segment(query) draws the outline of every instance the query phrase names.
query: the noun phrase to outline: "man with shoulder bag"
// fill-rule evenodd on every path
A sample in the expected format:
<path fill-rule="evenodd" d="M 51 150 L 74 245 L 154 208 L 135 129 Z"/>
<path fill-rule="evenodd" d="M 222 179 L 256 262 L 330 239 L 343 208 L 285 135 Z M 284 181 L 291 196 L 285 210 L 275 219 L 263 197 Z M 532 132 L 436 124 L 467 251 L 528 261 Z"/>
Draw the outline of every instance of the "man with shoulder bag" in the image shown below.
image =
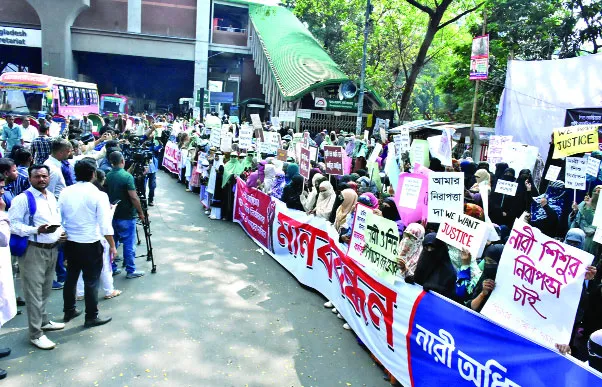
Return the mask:
<path fill-rule="evenodd" d="M 63 329 L 65 324 L 51 321 L 46 310 L 47 302 L 52 288 L 58 251 L 58 244 L 65 239 L 61 226 L 61 219 L 55 196 L 46 189 L 49 183 L 50 169 L 44 165 L 35 165 L 29 168 L 29 176 L 31 187 L 21 194 L 14 198 L 9 213 L 9 217 L 11 228 L 11 250 L 13 254 L 19 256 L 19 264 L 27 310 L 29 327 L 29 337 L 32 344 L 41 349 L 52 349 L 57 345 L 45 336 L 44 332 Z"/>

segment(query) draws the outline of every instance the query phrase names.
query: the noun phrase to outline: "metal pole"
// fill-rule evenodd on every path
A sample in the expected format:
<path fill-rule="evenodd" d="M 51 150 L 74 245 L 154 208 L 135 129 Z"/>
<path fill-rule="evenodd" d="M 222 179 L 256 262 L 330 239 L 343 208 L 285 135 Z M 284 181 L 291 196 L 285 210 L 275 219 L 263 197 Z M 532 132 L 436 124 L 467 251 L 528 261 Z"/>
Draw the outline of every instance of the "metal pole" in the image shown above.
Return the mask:
<path fill-rule="evenodd" d="M 360 78 L 360 87 L 358 101 L 358 109 L 356 127 L 356 135 L 360 135 L 362 130 L 363 103 L 364 99 L 365 76 L 366 66 L 367 47 L 369 31 L 370 18 L 371 8 L 371 4 L 370 0 L 367 0 L 365 16 L 364 40 L 363 45 L 363 51 L 361 71 Z"/>

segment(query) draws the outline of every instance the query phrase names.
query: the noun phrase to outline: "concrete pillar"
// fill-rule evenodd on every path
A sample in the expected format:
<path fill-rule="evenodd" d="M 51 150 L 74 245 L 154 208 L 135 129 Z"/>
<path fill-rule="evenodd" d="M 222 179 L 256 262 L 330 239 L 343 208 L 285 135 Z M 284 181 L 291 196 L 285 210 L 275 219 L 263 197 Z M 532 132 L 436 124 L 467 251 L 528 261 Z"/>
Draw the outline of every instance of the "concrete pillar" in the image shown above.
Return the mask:
<path fill-rule="evenodd" d="M 207 88 L 208 82 L 208 57 L 210 32 L 211 4 L 211 0 L 197 0 L 196 33 L 195 53 L 194 76 L 194 89 L 192 95 L 194 96 L 196 91 L 200 88 Z"/>
<path fill-rule="evenodd" d="M 128 0 L 128 12 L 127 27 L 127 31 L 131 33 L 141 33 L 141 22 L 142 4 L 142 0 Z"/>
<path fill-rule="evenodd" d="M 90 0 L 57 0 L 53 1 L 43 0 L 26 0 L 36 11 L 40 19 L 42 34 L 42 73 L 53 76 L 75 79 L 77 72 L 75 67 L 71 45 L 71 31 L 70 29 L 78 15 L 85 9 L 90 7 Z"/>

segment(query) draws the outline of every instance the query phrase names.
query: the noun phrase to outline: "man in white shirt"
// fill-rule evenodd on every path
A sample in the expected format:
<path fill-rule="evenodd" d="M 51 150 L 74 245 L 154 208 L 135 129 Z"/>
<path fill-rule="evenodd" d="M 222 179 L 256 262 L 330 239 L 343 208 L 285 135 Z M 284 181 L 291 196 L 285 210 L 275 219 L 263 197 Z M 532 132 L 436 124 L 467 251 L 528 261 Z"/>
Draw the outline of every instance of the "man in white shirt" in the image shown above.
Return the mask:
<path fill-rule="evenodd" d="M 73 151 L 73 148 L 70 142 L 64 139 L 55 139 L 52 143 L 51 150 L 51 154 L 43 164 L 48 166 L 50 171 L 50 180 L 47 189 L 49 191 L 58 199 L 61 192 L 66 186 L 65 175 L 62 170 L 63 168 L 63 161 L 69 159 Z"/>
<path fill-rule="evenodd" d="M 58 252 L 58 245 L 62 235 L 61 220 L 55 197 L 46 189 L 49 182 L 49 167 L 42 165 L 29 168 L 29 176 L 31 187 L 21 194 L 15 197 L 9 210 L 9 218 L 11 226 L 11 232 L 20 236 L 29 236 L 28 246 L 23 256 L 19 258 L 19 264 L 28 317 L 30 342 L 41 349 L 53 349 L 56 345 L 44 335 L 44 331 L 50 331 L 64 329 L 64 324 L 50 321 L 45 308 L 50 294 L 55 273 L 55 268 Z M 31 220 L 30 218 L 28 195 L 32 195 L 35 201 L 36 210 Z"/>
<path fill-rule="evenodd" d="M 22 134 L 23 144 L 25 148 L 29 149 L 33 140 L 39 136 L 37 128 L 30 124 L 29 120 L 25 115 L 22 119 L 22 126 L 21 130 Z"/>
<path fill-rule="evenodd" d="M 75 174 L 77 183 L 65 188 L 60 195 L 59 204 L 63 226 L 67 234 L 67 241 L 64 247 L 65 259 L 68 263 L 67 268 L 67 278 L 64 285 L 63 295 L 64 303 L 64 321 L 68 321 L 82 313 L 76 309 L 76 286 L 81 271 L 83 273 L 84 287 L 84 296 L 86 309 L 85 326 L 89 327 L 102 325 L 111 321 L 110 317 L 104 318 L 98 317 L 98 296 L 99 280 L 103 265 L 103 249 L 100 239 L 104 236 L 110 247 L 110 253 L 113 258 L 117 253 L 113 237 L 113 231 L 110 214 L 111 210 L 108 196 L 97 188 L 92 182 L 96 174 L 96 164 L 94 160 L 88 158 L 78 161 L 75 165 Z"/>
<path fill-rule="evenodd" d="M 79 127 L 82 131 L 82 135 L 88 134 L 92 134 L 93 126 L 93 124 L 91 120 L 89 120 L 88 116 L 84 115 L 82 119 L 79 122 Z"/>

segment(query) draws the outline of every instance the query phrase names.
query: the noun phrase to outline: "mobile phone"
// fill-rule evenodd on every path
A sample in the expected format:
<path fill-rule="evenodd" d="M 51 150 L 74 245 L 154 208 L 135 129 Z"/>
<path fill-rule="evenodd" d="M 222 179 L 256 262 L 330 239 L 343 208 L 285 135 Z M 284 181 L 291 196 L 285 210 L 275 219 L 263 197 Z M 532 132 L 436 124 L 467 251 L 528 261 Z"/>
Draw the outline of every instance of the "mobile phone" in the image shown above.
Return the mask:
<path fill-rule="evenodd" d="M 111 203 L 111 204 L 115 206 L 119 204 L 121 201 L 122 200 L 116 200 L 115 202 Z"/>
<path fill-rule="evenodd" d="M 56 224 L 54 225 L 48 225 L 47 228 L 48 230 L 52 230 L 54 231 L 60 227 L 62 226 L 60 224 Z"/>

